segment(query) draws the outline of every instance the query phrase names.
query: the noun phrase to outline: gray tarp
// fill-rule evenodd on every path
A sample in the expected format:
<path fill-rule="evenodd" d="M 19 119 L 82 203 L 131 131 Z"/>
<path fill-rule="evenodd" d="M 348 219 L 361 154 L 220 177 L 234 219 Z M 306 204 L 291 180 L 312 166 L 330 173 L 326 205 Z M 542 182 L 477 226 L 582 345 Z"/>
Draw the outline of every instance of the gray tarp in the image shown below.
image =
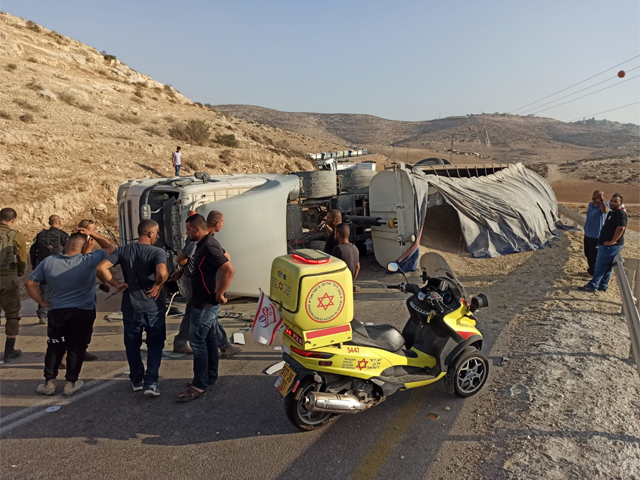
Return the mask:
<path fill-rule="evenodd" d="M 447 203 L 458 212 L 461 228 L 468 250 L 474 257 L 485 258 L 543 248 L 558 232 L 555 225 L 559 222 L 556 198 L 549 184 L 540 176 L 519 163 L 487 176 L 467 178 L 453 178 L 424 174 L 418 170 L 414 169 L 411 176 L 416 196 L 416 207 L 418 225 L 422 231 L 427 211 L 428 188 L 430 184 L 441 193 Z"/>

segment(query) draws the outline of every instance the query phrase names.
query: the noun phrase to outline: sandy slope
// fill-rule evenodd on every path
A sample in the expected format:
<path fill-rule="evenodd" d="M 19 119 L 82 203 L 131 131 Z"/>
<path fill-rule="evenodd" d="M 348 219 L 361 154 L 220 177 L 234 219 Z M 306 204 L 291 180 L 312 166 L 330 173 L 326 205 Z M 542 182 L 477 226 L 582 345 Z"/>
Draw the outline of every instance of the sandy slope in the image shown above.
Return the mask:
<path fill-rule="evenodd" d="M 62 214 L 67 226 L 80 217 L 95 215 L 114 227 L 114 210 L 118 185 L 127 179 L 171 175 L 170 154 L 180 143 L 184 149 L 183 170 L 187 175 L 202 169 L 214 174 L 241 172 L 287 172 L 311 169 L 313 165 L 304 159 L 304 153 L 336 149 L 338 145 L 271 127 L 228 117 L 193 102 L 172 88 L 134 70 L 116 60 L 106 60 L 94 48 L 3 12 L 0 16 L 0 117 L 2 133 L 0 137 L 2 205 L 14 207 L 20 214 L 19 228 L 31 235 L 42 227 L 46 218 L 53 213 Z M 219 134 L 234 134 L 239 141 L 238 148 L 229 148 L 211 141 L 202 146 L 188 145 L 169 136 L 169 128 L 192 119 L 203 120 L 211 126 L 211 138 Z M 105 212 L 99 204 L 108 207 Z"/>

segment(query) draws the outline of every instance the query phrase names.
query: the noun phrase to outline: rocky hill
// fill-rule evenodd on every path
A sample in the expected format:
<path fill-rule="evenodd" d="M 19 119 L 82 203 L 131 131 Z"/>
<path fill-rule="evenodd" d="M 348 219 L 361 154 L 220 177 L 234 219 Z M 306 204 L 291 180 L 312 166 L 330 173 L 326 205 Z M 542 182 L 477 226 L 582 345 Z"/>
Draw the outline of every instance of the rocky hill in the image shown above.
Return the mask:
<path fill-rule="evenodd" d="M 20 215 L 19 227 L 29 235 L 40 229 L 49 215 L 57 213 L 63 216 L 67 228 L 78 218 L 92 215 L 115 227 L 116 194 L 119 184 L 128 179 L 172 175 L 171 153 L 179 143 L 183 148 L 183 175 L 202 170 L 215 174 L 242 172 L 289 172 L 315 168 L 303 158 L 305 152 L 337 149 L 338 145 L 266 125 L 230 117 L 186 98 L 171 86 L 162 84 L 122 63 L 112 56 L 36 24 L 4 13 L 0 13 L 0 180 L 2 184 L 2 206 L 14 207 Z"/>
<path fill-rule="evenodd" d="M 465 142 L 497 147 L 522 146 L 550 148 L 561 148 L 567 146 L 576 146 L 600 149 L 637 148 L 640 127 L 632 124 L 619 124 L 614 122 L 568 123 L 549 118 L 527 117 L 503 114 L 470 115 L 462 117 L 450 117 L 436 120 L 412 122 L 389 120 L 369 115 L 343 114 L 293 113 L 246 105 L 217 105 L 216 109 L 242 119 L 251 120 L 319 138 L 368 146 L 393 144 L 400 147 L 419 148 L 430 148 L 435 144 L 448 143 L 454 134 L 456 142 Z"/>

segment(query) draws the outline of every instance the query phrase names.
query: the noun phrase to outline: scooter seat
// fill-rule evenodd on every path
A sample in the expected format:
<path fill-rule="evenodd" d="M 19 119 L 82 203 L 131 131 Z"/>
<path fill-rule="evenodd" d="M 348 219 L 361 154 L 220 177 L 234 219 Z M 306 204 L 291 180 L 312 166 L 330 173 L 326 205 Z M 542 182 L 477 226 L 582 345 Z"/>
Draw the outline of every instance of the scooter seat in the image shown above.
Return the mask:
<path fill-rule="evenodd" d="M 404 347 L 405 341 L 401 333 L 394 327 L 390 325 L 363 326 L 358 320 L 352 320 L 351 325 L 353 333 L 351 342 L 346 343 L 361 346 L 380 348 L 387 351 L 396 352 Z"/>

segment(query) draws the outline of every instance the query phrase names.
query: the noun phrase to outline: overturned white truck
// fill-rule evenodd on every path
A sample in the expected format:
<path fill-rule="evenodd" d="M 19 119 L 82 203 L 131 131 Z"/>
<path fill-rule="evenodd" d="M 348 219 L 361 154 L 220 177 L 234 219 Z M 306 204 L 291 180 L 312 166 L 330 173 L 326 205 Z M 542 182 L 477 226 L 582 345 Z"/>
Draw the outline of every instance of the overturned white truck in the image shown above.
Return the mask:
<path fill-rule="evenodd" d="M 158 246 L 166 250 L 172 265 L 186 240 L 186 218 L 194 211 L 205 216 L 214 209 L 225 213 L 225 227 L 216 236 L 232 257 L 237 273 L 228 294 L 238 296 L 257 296 L 260 289 L 269 291 L 271 263 L 274 258 L 326 235 L 319 227 L 327 210 L 337 207 L 352 224 L 352 242 L 361 246 L 371 236 L 376 260 L 383 266 L 398 260 L 409 272 L 417 267 L 420 245 L 443 247 L 443 235 L 453 235 L 463 250 L 477 257 L 487 257 L 542 248 L 556 235 L 557 205 L 553 191 L 544 179 L 521 165 L 456 166 L 447 165 L 413 168 L 400 164 L 379 173 L 355 170 L 341 172 L 329 171 L 302 172 L 295 174 L 245 174 L 214 176 L 201 172 L 194 176 L 133 180 L 123 183 L 118 192 L 120 235 L 121 245 L 137 240 L 137 227 L 141 219 L 154 219 L 160 226 Z"/>

